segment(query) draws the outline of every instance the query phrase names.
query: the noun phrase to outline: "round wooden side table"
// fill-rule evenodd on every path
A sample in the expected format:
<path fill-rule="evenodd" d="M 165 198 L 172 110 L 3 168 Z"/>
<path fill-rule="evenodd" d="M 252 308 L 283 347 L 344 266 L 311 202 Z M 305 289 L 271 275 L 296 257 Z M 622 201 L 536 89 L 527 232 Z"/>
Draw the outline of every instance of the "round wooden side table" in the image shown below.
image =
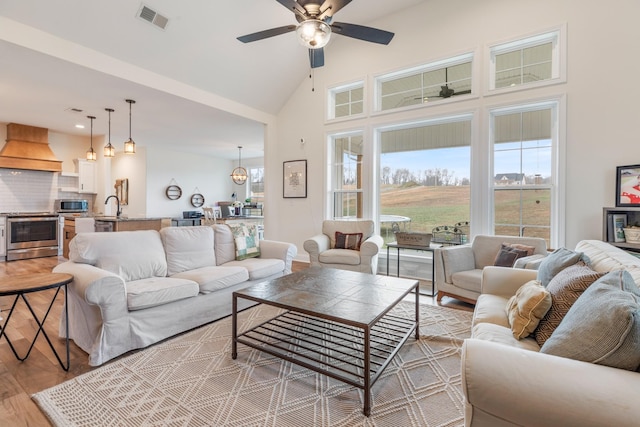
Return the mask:
<path fill-rule="evenodd" d="M 0 297 L 5 296 L 15 296 L 3 326 L 0 327 L 0 339 L 4 336 L 15 356 L 18 360 L 23 361 L 27 359 L 40 333 L 42 332 L 60 365 L 65 371 L 69 370 L 70 363 L 69 352 L 68 315 L 67 294 L 67 284 L 73 280 L 73 275 L 64 273 L 40 273 L 36 274 L 28 274 L 4 277 L 0 279 Z M 17 303 L 20 298 L 24 301 L 39 327 L 33 339 L 27 352 L 23 357 L 19 356 L 17 352 L 6 333 L 6 328 L 11 318 Z M 66 328 L 65 341 L 66 339 L 66 366 L 62 361 L 43 327 L 59 292 L 64 287 L 64 312 Z M 42 320 L 39 320 L 26 296 L 27 294 L 44 291 L 50 289 L 57 289 Z"/>

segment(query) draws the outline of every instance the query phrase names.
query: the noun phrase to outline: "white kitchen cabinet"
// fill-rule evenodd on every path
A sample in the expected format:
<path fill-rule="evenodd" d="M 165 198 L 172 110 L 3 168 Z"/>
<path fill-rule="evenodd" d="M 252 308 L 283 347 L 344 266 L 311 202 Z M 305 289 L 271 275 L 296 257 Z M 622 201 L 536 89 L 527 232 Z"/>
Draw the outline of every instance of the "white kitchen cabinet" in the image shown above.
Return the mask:
<path fill-rule="evenodd" d="M 0 217 L 0 261 L 3 261 L 5 256 L 6 256 L 6 217 Z"/>
<path fill-rule="evenodd" d="M 82 160 L 84 159 L 78 159 L 78 193 L 89 193 L 93 194 L 97 193 L 97 172 L 96 163 L 92 161 Z"/>

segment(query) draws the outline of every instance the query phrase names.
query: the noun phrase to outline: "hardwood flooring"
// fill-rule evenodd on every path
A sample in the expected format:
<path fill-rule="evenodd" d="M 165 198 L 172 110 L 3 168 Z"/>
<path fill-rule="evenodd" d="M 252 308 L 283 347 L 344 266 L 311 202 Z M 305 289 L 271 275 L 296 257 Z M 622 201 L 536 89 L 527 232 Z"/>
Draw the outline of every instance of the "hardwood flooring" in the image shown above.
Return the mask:
<path fill-rule="evenodd" d="M 23 362 L 17 360 L 4 337 L 0 337 L 0 426 L 50 426 L 48 419 L 30 398 L 32 394 L 58 384 L 94 369 L 88 365 L 87 354 L 70 341 L 70 369 L 66 373 L 60 366 L 44 337 L 39 336 L 28 359 Z M 19 301 L 9 323 L 6 333 L 19 354 L 25 354 L 37 330 L 38 326 L 23 301 Z M 0 262 L 0 279 L 5 276 L 49 272 L 59 263 L 67 260 L 61 257 L 48 257 L 35 259 L 7 262 Z M 58 337 L 58 326 L 64 298 L 61 292 L 55 302 L 44 328 L 56 349 L 65 362 L 65 341 Z M 49 290 L 28 295 L 27 298 L 41 320 L 56 290 Z M 0 297 L 0 322 L 3 326 L 14 297 Z M 473 311 L 473 306 L 446 297 L 441 305 L 469 311 Z M 293 270 L 298 271 L 307 267 L 306 263 L 294 262 Z M 435 297 L 422 296 L 421 301 L 436 305 Z"/>

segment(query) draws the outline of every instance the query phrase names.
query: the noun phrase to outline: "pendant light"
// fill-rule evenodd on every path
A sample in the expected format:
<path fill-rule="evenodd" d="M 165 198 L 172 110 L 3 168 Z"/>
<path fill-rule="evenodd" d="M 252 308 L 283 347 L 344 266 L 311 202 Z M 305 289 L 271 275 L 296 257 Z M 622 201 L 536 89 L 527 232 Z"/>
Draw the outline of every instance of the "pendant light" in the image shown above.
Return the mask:
<path fill-rule="evenodd" d="M 97 157 L 97 153 L 94 150 L 92 146 L 93 136 L 93 120 L 97 117 L 93 116 L 87 116 L 91 121 L 91 131 L 90 148 L 86 153 L 86 159 L 90 161 L 96 161 Z"/>
<path fill-rule="evenodd" d="M 234 183 L 238 185 L 242 185 L 246 182 L 247 178 L 247 171 L 245 168 L 241 167 L 241 152 L 242 146 L 238 146 L 239 152 L 239 162 L 238 167 L 234 168 L 232 172 L 231 176 Z"/>
<path fill-rule="evenodd" d="M 131 135 L 131 105 L 136 102 L 135 101 L 127 98 L 126 102 L 129 103 L 130 114 L 129 115 L 129 140 L 124 143 L 124 153 L 127 154 L 135 154 L 135 142 L 132 140 Z"/>
<path fill-rule="evenodd" d="M 111 121 L 110 116 L 111 118 L 111 113 L 115 110 L 110 108 L 105 108 L 105 109 L 108 113 L 108 143 L 104 148 L 104 156 L 106 157 L 110 157 L 110 158 L 115 156 L 115 149 L 110 140 Z"/>

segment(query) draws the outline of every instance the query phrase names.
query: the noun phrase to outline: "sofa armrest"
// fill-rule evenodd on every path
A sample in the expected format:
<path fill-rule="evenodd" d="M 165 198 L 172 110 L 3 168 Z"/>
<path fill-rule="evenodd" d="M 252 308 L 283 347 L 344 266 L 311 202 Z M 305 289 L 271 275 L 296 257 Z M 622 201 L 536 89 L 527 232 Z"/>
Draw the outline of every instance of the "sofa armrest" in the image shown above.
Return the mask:
<path fill-rule="evenodd" d="M 535 280 L 537 276 L 537 270 L 519 269 L 507 267 L 488 266 L 483 269 L 481 293 L 505 296 L 509 297 L 515 294 L 522 285 L 531 280 Z"/>
<path fill-rule="evenodd" d="M 466 271 L 475 269 L 475 259 L 473 250 L 470 244 L 465 245 L 449 246 L 439 248 L 437 250 L 442 261 L 442 268 L 444 276 L 444 281 L 447 283 L 452 283 L 451 277 L 455 272 Z"/>
<path fill-rule="evenodd" d="M 304 241 L 303 246 L 304 250 L 309 253 L 311 265 L 319 265 L 319 254 L 329 249 L 330 247 L 330 241 L 329 236 L 323 234 L 319 234 L 308 239 Z"/>
<path fill-rule="evenodd" d="M 297 250 L 296 246 L 290 243 L 268 240 L 260 240 L 260 258 L 277 259 L 283 260 L 285 264 L 285 274 L 290 274 L 292 271 L 292 263 L 293 259 L 297 254 Z"/>
<path fill-rule="evenodd" d="M 361 256 L 368 257 L 370 258 L 377 255 L 381 249 L 384 243 L 384 241 L 382 237 L 378 235 L 372 235 L 361 244 L 360 249 Z"/>
<path fill-rule="evenodd" d="M 476 339 L 467 339 L 463 345 L 462 356 L 462 385 L 466 401 L 465 426 L 474 426 L 474 413 L 480 414 L 480 418 L 489 418 L 501 420 L 500 425 L 537 426 L 569 426 L 592 427 L 608 425 L 613 426 L 636 426 L 640 417 L 640 377 L 638 373 L 540 353 Z"/>

